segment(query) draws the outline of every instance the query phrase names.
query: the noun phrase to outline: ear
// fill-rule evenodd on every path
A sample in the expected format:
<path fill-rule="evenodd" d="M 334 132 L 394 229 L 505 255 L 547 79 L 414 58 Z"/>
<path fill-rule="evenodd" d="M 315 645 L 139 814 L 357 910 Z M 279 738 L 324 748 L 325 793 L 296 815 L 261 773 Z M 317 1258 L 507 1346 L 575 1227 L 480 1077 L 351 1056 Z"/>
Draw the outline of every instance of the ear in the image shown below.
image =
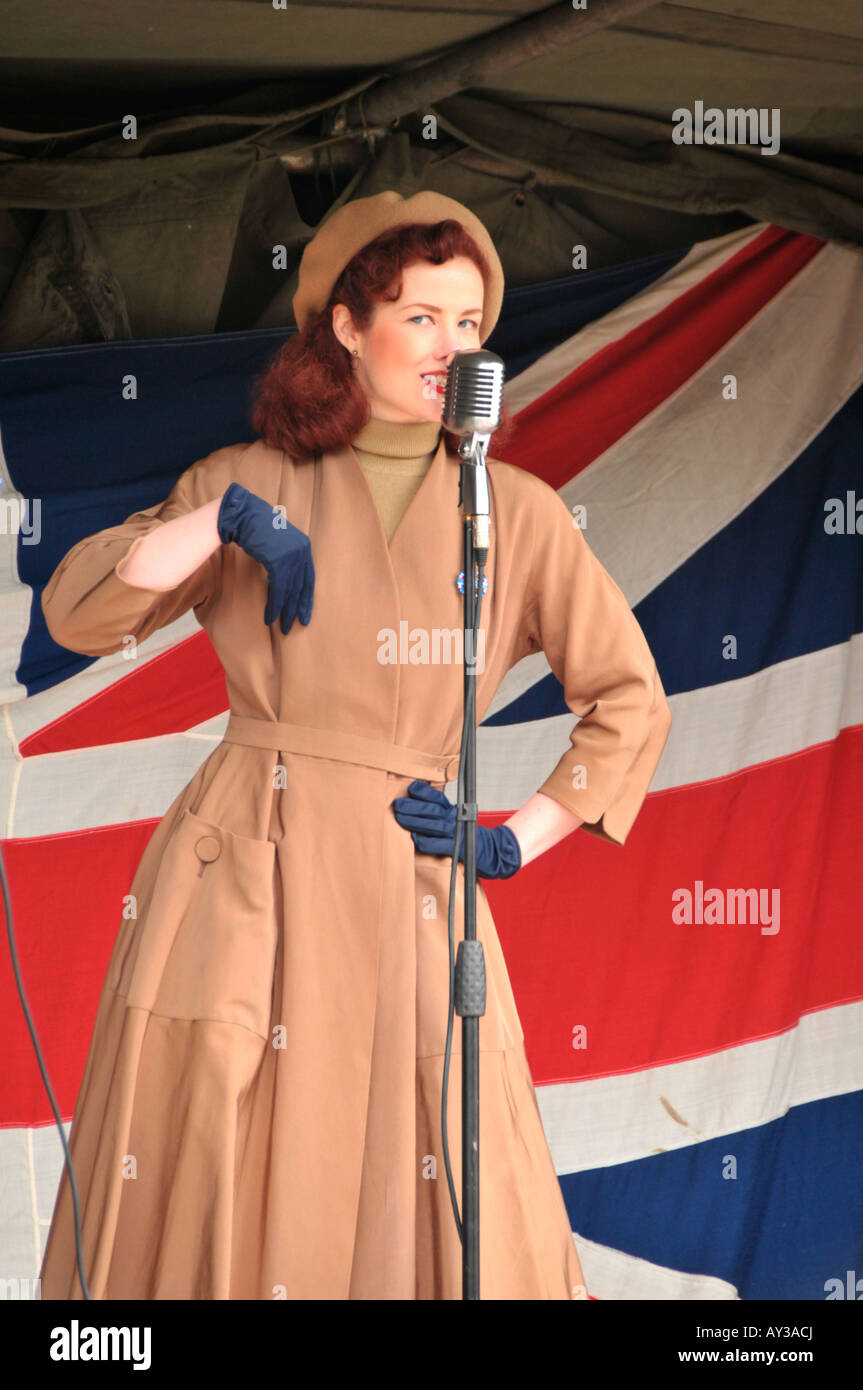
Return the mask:
<path fill-rule="evenodd" d="M 351 352 L 354 346 L 358 346 L 358 340 L 350 313 L 345 304 L 335 304 L 332 310 L 331 323 L 333 332 L 336 338 L 347 351 Z"/>

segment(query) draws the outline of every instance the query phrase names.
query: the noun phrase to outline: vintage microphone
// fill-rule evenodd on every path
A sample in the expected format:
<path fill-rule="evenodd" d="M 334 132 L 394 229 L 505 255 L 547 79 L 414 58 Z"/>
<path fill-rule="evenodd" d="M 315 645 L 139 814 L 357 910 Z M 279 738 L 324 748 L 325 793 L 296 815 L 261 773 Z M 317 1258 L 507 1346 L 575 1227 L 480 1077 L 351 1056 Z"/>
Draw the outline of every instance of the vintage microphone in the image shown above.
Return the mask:
<path fill-rule="evenodd" d="M 450 976 L 449 1010 L 442 1087 L 441 1119 L 444 1160 L 455 1219 L 462 1246 L 462 1300 L 479 1299 L 479 1022 L 486 1009 L 486 982 L 482 943 L 476 939 L 476 659 L 485 565 L 488 557 L 490 525 L 486 452 L 490 436 L 500 423 L 504 370 L 503 359 L 486 349 L 456 351 L 449 366 L 443 410 L 443 427 L 461 436 L 458 452 L 461 458 L 459 504 L 463 520 L 464 578 L 464 710 L 458 778 L 456 832 L 451 871 L 448 919 Z M 459 1214 L 450 1165 L 446 1120 L 448 1082 L 454 1009 L 462 1019 L 462 1174 L 463 1224 Z M 463 822 L 465 835 L 464 935 L 453 967 L 455 886 Z"/>

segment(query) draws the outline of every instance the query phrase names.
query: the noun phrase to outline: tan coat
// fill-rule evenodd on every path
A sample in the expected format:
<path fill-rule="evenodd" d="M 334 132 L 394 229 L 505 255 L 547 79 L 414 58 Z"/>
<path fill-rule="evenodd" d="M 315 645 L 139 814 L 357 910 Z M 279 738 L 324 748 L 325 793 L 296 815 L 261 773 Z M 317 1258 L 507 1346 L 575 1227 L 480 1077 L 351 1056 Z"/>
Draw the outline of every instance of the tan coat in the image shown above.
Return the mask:
<path fill-rule="evenodd" d="M 139 916 L 119 926 L 70 1134 L 82 1212 L 85 1268 L 94 1299 L 459 1299 L 462 1253 L 450 1204 L 440 1133 L 441 1080 L 447 1021 L 449 857 L 420 854 L 390 808 L 415 776 L 442 787 L 457 775 L 462 699 L 462 663 L 389 664 L 379 659 L 382 629 L 457 629 L 462 619 L 458 459 L 441 445 L 388 545 L 368 484 L 350 447 L 298 464 L 260 442 L 219 449 L 184 472 L 166 501 L 76 544 L 62 560 L 42 595 L 48 629 L 61 645 L 92 656 L 112 653 L 194 608 L 225 669 L 232 715 L 226 736 L 170 807 L 149 841 L 132 884 Z M 580 721 L 543 789 L 587 820 L 591 832 L 624 843 L 671 727 L 670 713 L 652 655 L 627 603 L 550 486 L 515 466 L 489 460 L 492 528 L 482 620 L 486 648 L 476 696 L 480 722 L 508 668 L 542 648 Z M 560 1187 L 544 1135 L 506 966 L 481 881 L 476 910 L 488 977 L 487 1011 L 480 1023 L 480 1295 L 486 1299 L 570 1299 L 583 1280 Z M 223 493 L 233 479 L 275 504 L 310 537 L 317 578 L 310 624 L 265 627 L 266 571 L 235 545 L 221 546 L 192 576 L 171 590 L 144 590 L 125 583 L 115 571 L 138 537 Z M 63 1175 L 42 1270 L 43 1298 L 79 1298 L 69 1186 Z M 460 1205 L 461 1023 L 455 1018 L 447 1135 Z M 463 865 L 459 866 L 455 932 L 461 936 Z M 587 768 L 587 786 L 573 788 L 573 765 Z"/>

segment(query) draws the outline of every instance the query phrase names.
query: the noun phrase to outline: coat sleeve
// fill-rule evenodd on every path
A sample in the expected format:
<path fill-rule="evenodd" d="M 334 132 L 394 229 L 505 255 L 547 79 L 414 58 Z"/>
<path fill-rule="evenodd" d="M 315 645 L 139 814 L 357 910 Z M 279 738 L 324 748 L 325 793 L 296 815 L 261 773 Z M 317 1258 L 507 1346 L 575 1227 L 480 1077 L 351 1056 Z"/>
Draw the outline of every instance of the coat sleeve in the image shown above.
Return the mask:
<path fill-rule="evenodd" d="M 49 634 L 61 646 L 88 656 L 104 656 L 122 649 L 125 637 L 133 636 L 139 642 L 194 608 L 198 618 L 215 599 L 220 589 L 224 546 L 219 546 L 203 564 L 177 585 L 156 589 L 137 587 L 122 578 L 123 567 L 145 535 L 164 523 L 197 508 L 223 493 L 231 478 L 227 460 L 233 449 L 224 449 L 194 463 L 181 475 L 164 502 L 132 514 L 121 524 L 107 528 L 79 541 L 66 553 L 42 591 L 41 604 Z"/>
<path fill-rule="evenodd" d="M 529 601 L 522 631 L 522 655 L 542 650 L 562 687 L 567 705 L 579 719 L 570 736 L 570 746 L 539 790 L 581 817 L 585 831 L 622 846 L 641 806 L 671 728 L 671 714 L 657 667 L 641 628 L 619 587 L 595 556 L 562 499 L 544 483 L 535 499 L 536 526 Z"/>

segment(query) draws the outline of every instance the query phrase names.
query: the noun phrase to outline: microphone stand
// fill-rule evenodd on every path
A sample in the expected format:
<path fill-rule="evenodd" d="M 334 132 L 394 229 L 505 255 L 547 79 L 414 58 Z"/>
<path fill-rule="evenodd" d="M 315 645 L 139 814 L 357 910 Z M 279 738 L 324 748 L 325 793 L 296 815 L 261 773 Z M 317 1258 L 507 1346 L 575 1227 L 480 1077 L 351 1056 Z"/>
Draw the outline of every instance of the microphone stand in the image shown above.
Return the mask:
<path fill-rule="evenodd" d="M 478 638 L 477 621 L 481 608 L 483 575 L 489 547 L 489 499 L 485 455 L 490 436 L 473 431 L 458 445 L 461 458 L 459 503 L 463 519 L 464 581 L 464 731 L 458 787 L 456 855 L 459 821 L 464 823 L 464 935 L 458 947 L 455 969 L 455 1011 L 462 1019 L 462 1300 L 479 1300 L 479 1019 L 486 1011 L 486 978 L 482 943 L 476 939 L 476 841 L 477 819 L 476 782 L 476 665 Z M 474 570 L 478 564 L 479 600 L 477 604 Z"/>

